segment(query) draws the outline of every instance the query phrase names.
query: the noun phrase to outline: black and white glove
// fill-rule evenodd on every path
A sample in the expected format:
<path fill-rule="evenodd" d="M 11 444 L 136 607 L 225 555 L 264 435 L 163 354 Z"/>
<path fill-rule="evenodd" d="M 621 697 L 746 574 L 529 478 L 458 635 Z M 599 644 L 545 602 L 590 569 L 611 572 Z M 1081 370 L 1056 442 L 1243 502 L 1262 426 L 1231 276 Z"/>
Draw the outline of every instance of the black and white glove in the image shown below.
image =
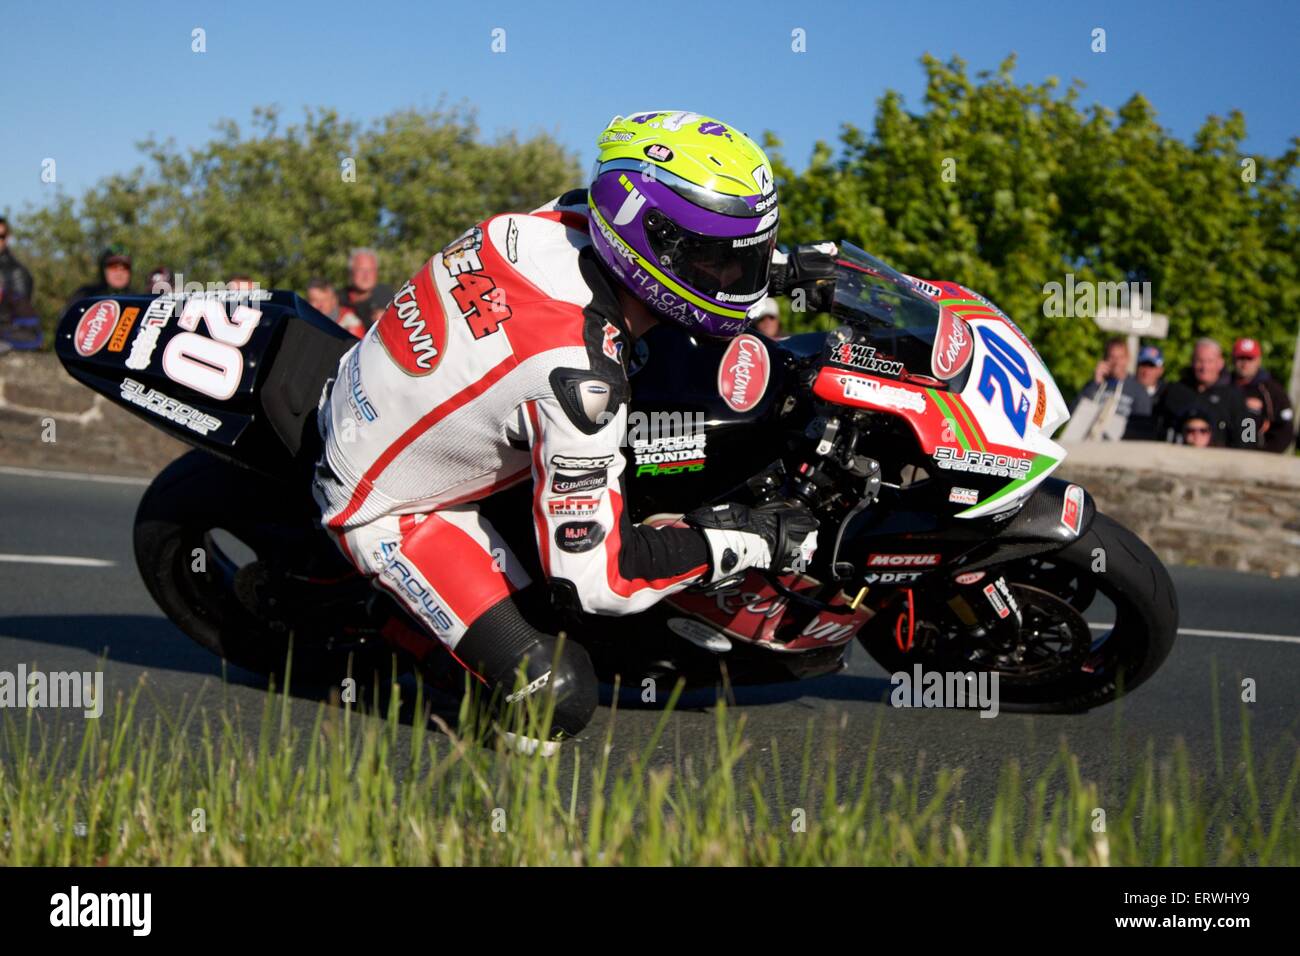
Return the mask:
<path fill-rule="evenodd" d="M 708 544 L 711 560 L 711 573 L 707 583 L 714 584 L 753 568 L 782 572 L 804 569 L 813 557 L 817 544 L 817 519 L 805 506 L 794 503 L 770 503 L 753 509 L 733 503 L 701 508 L 685 516 L 685 523 L 702 531 Z"/>

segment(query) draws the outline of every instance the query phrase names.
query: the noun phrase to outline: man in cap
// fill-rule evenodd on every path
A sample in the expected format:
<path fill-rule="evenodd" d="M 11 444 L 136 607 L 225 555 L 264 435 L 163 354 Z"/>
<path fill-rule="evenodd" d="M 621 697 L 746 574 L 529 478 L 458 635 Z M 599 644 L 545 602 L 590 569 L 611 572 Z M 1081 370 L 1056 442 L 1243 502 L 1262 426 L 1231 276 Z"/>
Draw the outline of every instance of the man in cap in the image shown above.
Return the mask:
<path fill-rule="evenodd" d="M 1149 345 L 1140 349 L 1137 363 L 1136 378 L 1138 385 L 1149 398 L 1149 405 L 1134 409 L 1123 437 L 1127 440 L 1147 440 L 1164 441 L 1170 426 L 1162 412 L 1162 401 L 1168 385 L 1163 379 L 1164 361 L 1162 351 L 1157 346 Z"/>
<path fill-rule="evenodd" d="M 1247 408 L 1258 424 L 1255 447 L 1261 450 L 1278 453 L 1287 453 L 1295 439 L 1294 411 L 1291 402 L 1282 386 L 1262 366 L 1262 351 L 1259 342 L 1252 338 L 1237 338 L 1233 348 L 1233 362 L 1234 366 L 1233 385 L 1241 394 Z"/>
<path fill-rule="evenodd" d="M 1213 444 L 1234 448 L 1259 448 L 1246 440 L 1250 433 L 1250 414 L 1240 393 L 1233 386 L 1225 370 L 1225 362 L 1221 346 L 1213 339 L 1203 337 L 1195 343 L 1191 365 L 1180 380 L 1170 384 L 1162 403 L 1170 420 L 1180 423 L 1194 410 L 1201 412 L 1215 431 Z"/>
<path fill-rule="evenodd" d="M 131 295 L 130 285 L 132 274 L 132 261 L 128 250 L 120 244 L 113 244 L 103 251 L 99 260 L 100 280 L 82 286 L 73 293 L 70 303 L 84 298 L 109 295 Z"/>

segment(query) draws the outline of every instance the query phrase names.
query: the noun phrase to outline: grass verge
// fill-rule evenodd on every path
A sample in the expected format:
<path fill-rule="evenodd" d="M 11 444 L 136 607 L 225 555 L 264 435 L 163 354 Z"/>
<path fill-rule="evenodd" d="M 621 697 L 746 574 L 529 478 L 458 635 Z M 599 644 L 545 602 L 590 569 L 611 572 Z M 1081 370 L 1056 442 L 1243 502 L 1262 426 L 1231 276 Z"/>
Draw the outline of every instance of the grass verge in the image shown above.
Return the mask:
<path fill-rule="evenodd" d="M 614 718 L 597 746 L 566 744 L 557 758 L 528 757 L 481 744 L 465 700 L 458 734 L 434 718 L 404 721 L 399 689 L 372 713 L 322 702 L 309 732 L 293 725 L 288 695 L 270 693 L 255 737 L 227 712 L 192 707 L 172 721 L 138 718 L 139 687 L 74 740 L 49 728 L 33 711 L 6 714 L 0 737 L 0 865 L 540 865 L 784 864 L 799 865 L 1297 865 L 1300 861 L 1297 790 L 1300 754 L 1263 786 L 1244 718 L 1240 757 L 1221 759 L 1207 779 L 1194 774 L 1181 743 L 1162 755 L 1149 746 L 1121 801 L 1102 802 L 1098 785 L 1082 778 L 1078 757 L 1063 747 L 1045 770 L 1028 778 L 1013 760 L 1003 766 L 992 810 L 975 816 L 960 797 L 961 768 L 886 775 L 874 763 L 880 723 L 859 767 L 837 767 L 836 723 L 809 724 L 802 754 L 756 751 L 743 720 L 719 702 L 707 757 L 656 754 L 678 696 L 674 694 L 650 740 L 638 752 L 614 754 Z M 428 713 L 417 697 L 413 712 Z"/>

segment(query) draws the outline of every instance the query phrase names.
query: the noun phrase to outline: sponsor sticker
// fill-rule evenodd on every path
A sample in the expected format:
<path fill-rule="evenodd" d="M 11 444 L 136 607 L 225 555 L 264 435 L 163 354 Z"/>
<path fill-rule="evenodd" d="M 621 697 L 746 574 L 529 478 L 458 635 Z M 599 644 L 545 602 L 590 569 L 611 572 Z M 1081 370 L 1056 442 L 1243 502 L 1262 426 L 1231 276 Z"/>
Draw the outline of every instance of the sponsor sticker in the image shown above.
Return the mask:
<path fill-rule="evenodd" d="M 120 396 L 122 400 L 169 420 L 201 435 L 206 435 L 222 426 L 220 419 L 165 395 L 130 378 L 125 378 L 120 385 Z"/>
<path fill-rule="evenodd" d="M 442 250 L 441 257 L 444 266 L 453 277 L 467 271 L 478 271 L 483 268 L 478 253 L 482 246 L 483 236 L 481 228 L 476 226 L 471 228 Z"/>
<path fill-rule="evenodd" d="M 875 568 L 884 567 L 932 567 L 938 565 L 942 559 L 942 555 L 938 553 L 912 553 L 902 554 L 881 553 L 868 555 L 867 566 Z"/>
<path fill-rule="evenodd" d="M 668 146 L 661 144 L 651 144 L 644 147 L 644 152 L 647 157 L 658 162 L 671 162 L 674 156 L 673 150 Z"/>
<path fill-rule="evenodd" d="M 177 300 L 171 296 L 160 296 L 147 306 L 138 331 L 132 342 L 130 353 L 124 363 L 127 368 L 139 371 L 148 368 L 161 332 L 174 313 Z"/>
<path fill-rule="evenodd" d="M 917 290 L 930 297 L 936 299 L 940 297 L 942 293 L 938 287 L 917 277 L 905 274 L 905 278 L 909 280 Z"/>
<path fill-rule="evenodd" d="M 727 347 L 720 362 L 717 385 L 719 393 L 728 407 L 737 412 L 751 411 L 759 402 L 764 394 L 770 378 L 770 361 L 766 347 L 763 342 L 754 336 L 745 334 L 734 338 Z"/>
<path fill-rule="evenodd" d="M 1004 577 L 999 577 L 994 583 L 1001 594 L 1004 601 L 1011 612 L 1016 614 L 1019 620 L 1019 608 L 1010 588 Z"/>
<path fill-rule="evenodd" d="M 563 516 L 576 516 L 580 517 L 594 515 L 599 508 L 602 498 L 583 495 L 568 495 L 563 498 L 547 500 L 547 514 L 552 517 Z"/>
<path fill-rule="evenodd" d="M 974 346 L 970 328 L 966 322 L 946 307 L 941 307 L 939 320 L 932 352 L 932 370 L 935 376 L 945 381 L 952 379 L 964 369 L 972 357 Z"/>
<path fill-rule="evenodd" d="M 623 345 L 619 329 L 606 319 L 602 329 L 603 334 L 602 353 L 608 358 L 614 361 L 619 361 Z"/>
<path fill-rule="evenodd" d="M 949 491 L 948 501 L 952 503 L 967 505 L 974 505 L 978 503 L 979 494 L 977 490 L 973 489 L 958 487 L 954 487 Z"/>
<path fill-rule="evenodd" d="M 73 337 L 74 348 L 82 357 L 90 357 L 100 351 L 108 341 L 121 315 L 121 307 L 115 300 L 105 299 L 91 305 L 82 316 L 77 325 Z"/>
<path fill-rule="evenodd" d="M 1000 619 L 1005 619 L 1012 613 L 994 583 L 990 583 L 983 588 L 984 593 Z"/>
<path fill-rule="evenodd" d="M 401 557 L 390 559 L 383 569 L 380 575 L 389 580 L 410 607 L 416 610 L 438 635 L 446 635 L 453 627 L 453 621 L 439 602 L 430 588 L 405 562 Z"/>
<path fill-rule="evenodd" d="M 430 374 L 438 364 L 446 344 L 447 334 L 445 318 L 434 294 L 422 297 L 428 303 L 427 310 L 423 307 L 414 282 L 409 280 L 398 291 L 377 324 L 379 338 L 387 353 L 406 374 L 419 377 Z M 424 271 L 416 281 L 425 282 Z"/>
<path fill-rule="evenodd" d="M 518 252 L 517 248 L 519 231 L 514 218 L 513 217 L 508 220 L 506 238 L 506 251 L 507 259 L 513 264 L 517 264 L 518 260 Z"/>
<path fill-rule="evenodd" d="M 582 521 L 580 522 L 568 522 L 561 524 L 556 528 L 554 536 L 557 547 L 568 553 L 585 553 L 597 547 L 603 539 L 605 532 L 603 526 L 594 521 Z"/>
<path fill-rule="evenodd" d="M 732 240 L 731 247 L 734 249 L 744 248 L 765 242 L 772 238 L 774 232 L 770 230 L 752 236 L 734 239 Z M 768 225 L 767 220 L 767 216 L 760 220 L 759 229 L 764 228 Z"/>
<path fill-rule="evenodd" d="M 559 469 L 580 470 L 608 468 L 612 464 L 614 455 L 591 457 L 580 457 L 553 455 L 550 464 Z"/>
<path fill-rule="evenodd" d="M 121 352 L 125 347 L 131 328 L 133 327 L 140 310 L 136 307 L 130 307 L 124 310 L 108 342 L 108 352 Z"/>
<path fill-rule="evenodd" d="M 874 585 L 899 584 L 904 584 L 912 582 L 921 576 L 923 572 L 873 572 L 864 576 L 863 580 L 868 584 Z"/>
<path fill-rule="evenodd" d="M 552 479 L 551 489 L 553 493 L 565 495 L 581 492 L 589 492 L 605 488 L 607 483 L 607 472 L 603 469 L 575 474 L 557 472 Z"/>
<path fill-rule="evenodd" d="M 1084 491 L 1081 486 L 1072 484 L 1066 489 L 1063 499 L 1061 519 L 1062 526 L 1073 535 L 1077 537 L 1080 532 L 1084 503 Z"/>
<path fill-rule="evenodd" d="M 1047 408 L 1046 390 L 1042 380 L 1036 380 L 1037 395 L 1035 408 L 1033 416 L 1033 424 L 1037 427 L 1041 427 L 1044 420 Z"/>
<path fill-rule="evenodd" d="M 939 467 L 946 470 L 953 470 L 1013 479 L 1025 478 L 1032 468 L 1032 459 L 964 449 L 958 447 L 941 445 L 936 447 L 933 457 Z"/>
<path fill-rule="evenodd" d="M 962 586 L 967 586 L 975 584 L 984 578 L 986 573 L 984 570 L 966 572 L 956 575 L 954 579 L 955 583 Z"/>
<path fill-rule="evenodd" d="M 346 365 L 347 389 L 348 387 L 347 400 L 357 422 L 374 422 L 378 417 L 378 413 L 369 399 L 362 383 L 360 364 L 360 353 L 359 349 L 353 349 Z"/>
<path fill-rule="evenodd" d="M 679 474 L 684 471 L 695 472 L 702 470 L 706 464 L 706 433 L 699 433 L 644 440 L 634 439 L 632 443 L 634 462 L 637 466 L 636 476 L 655 476 Z"/>
<path fill-rule="evenodd" d="M 845 400 L 861 402 L 871 407 L 912 411 L 923 414 L 926 407 L 926 399 L 922 393 L 901 387 L 893 386 L 871 379 L 845 375 L 839 378 Z"/>

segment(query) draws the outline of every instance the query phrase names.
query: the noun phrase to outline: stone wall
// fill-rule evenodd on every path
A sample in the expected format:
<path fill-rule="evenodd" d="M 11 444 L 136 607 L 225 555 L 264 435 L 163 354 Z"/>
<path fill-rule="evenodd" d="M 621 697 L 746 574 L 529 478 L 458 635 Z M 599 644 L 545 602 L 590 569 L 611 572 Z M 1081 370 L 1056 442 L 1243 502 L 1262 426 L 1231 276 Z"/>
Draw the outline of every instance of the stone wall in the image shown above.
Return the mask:
<path fill-rule="evenodd" d="M 1075 445 L 1056 474 L 1086 486 L 1103 511 L 1135 530 L 1165 561 L 1285 576 L 1300 576 L 1300 458 L 1255 452 L 1189 448 L 1158 443 L 1100 442 Z M 52 354 L 9 353 L 0 357 L 0 463 L 8 466 L 151 477 L 187 448 L 69 378 Z"/>
<path fill-rule="evenodd" d="M 1300 576 L 1300 457 L 1251 451 L 1199 448 L 1150 442 L 1088 442 L 1069 447 L 1069 456 L 1055 474 L 1086 486 L 1101 510 L 1136 531 L 1167 563 L 1197 565 L 1281 576 Z"/>
<path fill-rule="evenodd" d="M 0 356 L 0 464 L 36 469 L 150 477 L 189 448 L 70 378 L 52 353 L 9 353 Z"/>

